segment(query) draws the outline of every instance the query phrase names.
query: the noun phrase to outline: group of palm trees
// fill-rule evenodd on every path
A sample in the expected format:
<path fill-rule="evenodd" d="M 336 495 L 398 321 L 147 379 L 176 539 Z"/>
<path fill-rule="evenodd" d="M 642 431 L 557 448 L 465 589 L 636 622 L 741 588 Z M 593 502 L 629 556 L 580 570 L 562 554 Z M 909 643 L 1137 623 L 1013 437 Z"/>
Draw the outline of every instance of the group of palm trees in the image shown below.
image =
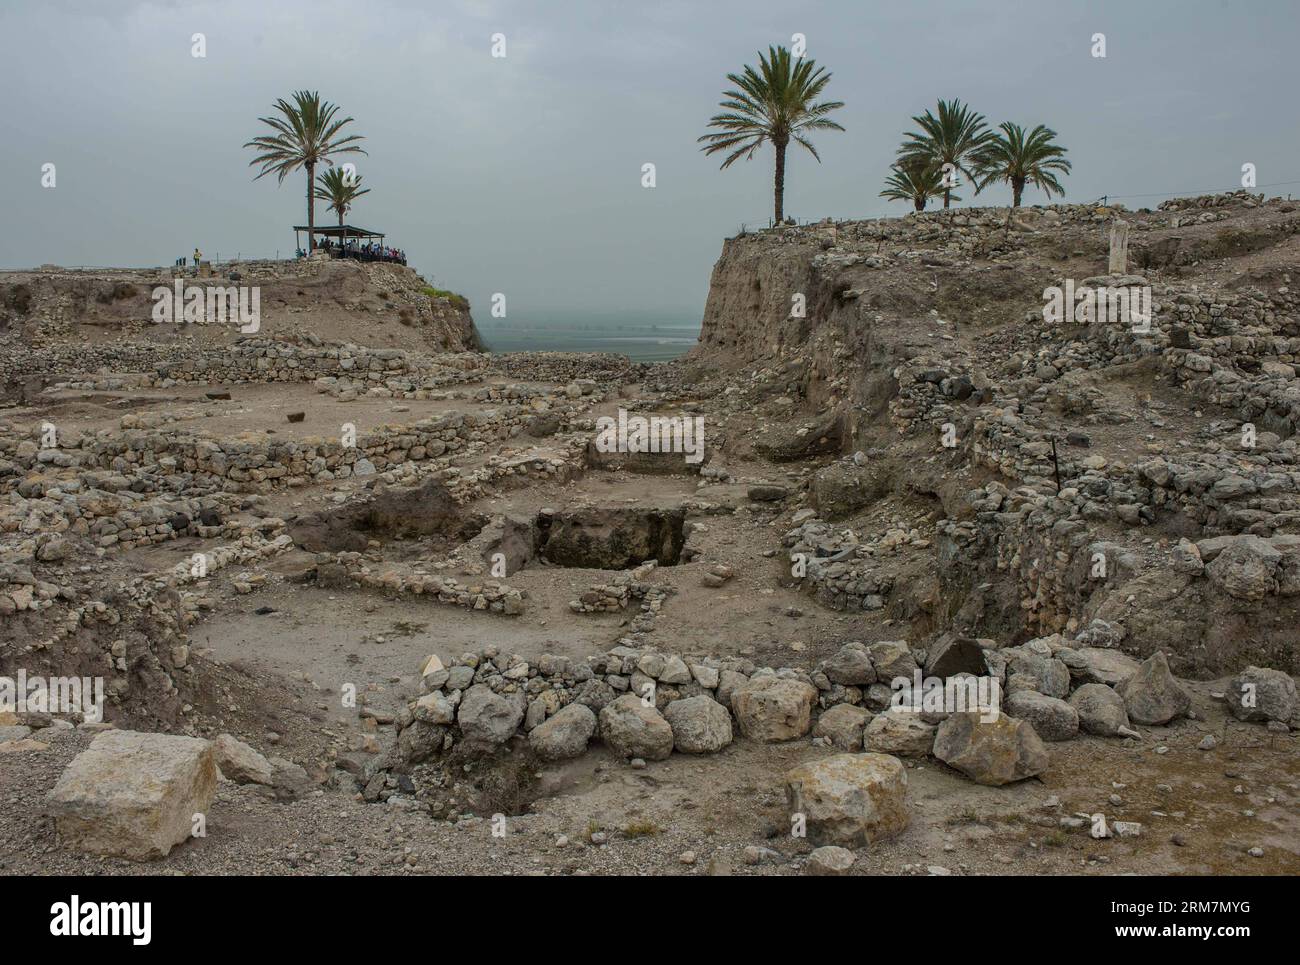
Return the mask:
<path fill-rule="evenodd" d="M 1040 124 L 1028 131 L 1013 122 L 1003 122 L 997 131 L 988 129 L 984 116 L 956 100 L 939 102 L 937 115 L 928 110 L 912 119 L 920 129 L 906 134 L 881 197 L 912 202 L 916 211 L 923 211 L 930 198 L 942 195 L 944 208 L 961 199 L 953 193 L 963 175 L 973 185 L 976 195 L 990 184 L 1005 182 L 1012 186 L 1013 206 L 1019 208 L 1026 185 L 1041 188 L 1049 199 L 1053 193 L 1065 195 L 1056 174 L 1068 173 L 1072 166 L 1064 157 L 1066 149 L 1054 143 L 1056 132 Z"/>
<path fill-rule="evenodd" d="M 1053 142 L 1056 132 L 1040 124 L 1028 131 L 1013 122 L 1003 122 L 996 131 L 988 128 L 985 117 L 956 100 L 938 102 L 937 114 L 930 111 L 912 118 L 919 129 L 906 134 L 880 197 L 911 202 L 917 211 L 923 211 L 931 198 L 942 196 L 944 209 L 960 199 L 955 192 L 964 176 L 977 194 L 992 183 L 1010 183 L 1015 207 L 1020 206 L 1025 186 L 1065 195 L 1057 175 L 1070 172 L 1065 149 Z M 818 130 L 845 130 L 827 115 L 845 105 L 840 101 L 817 101 L 832 77 L 813 60 L 794 56 L 781 45 L 759 54 L 759 69 L 746 65 L 741 73 L 726 75 L 733 88 L 723 92 L 722 111 L 707 123 L 715 130 L 699 138 L 705 153 L 727 152 L 720 168 L 726 169 L 739 159 L 751 159 L 768 142 L 775 150 L 774 191 L 774 224 L 784 221 L 785 155 L 791 142 L 803 147 L 821 161 L 809 135 Z M 306 170 L 309 252 L 313 246 L 315 200 L 327 201 L 341 224 L 357 198 L 368 192 L 350 166 L 334 166 L 334 155 L 366 152 L 356 143 L 365 138 L 354 134 L 339 136 L 352 117 L 338 118 L 338 107 L 311 91 L 297 91 L 291 103 L 282 98 L 275 102 L 276 115 L 260 118 L 272 131 L 244 144 L 260 152 L 249 164 L 262 166 L 256 178 L 275 173 L 280 183 L 298 168 Z M 317 178 L 316 169 L 323 164 L 327 168 Z"/>
<path fill-rule="evenodd" d="M 361 178 L 352 167 L 334 166 L 333 156 L 348 153 L 367 153 L 354 142 L 365 139 L 359 135 L 340 136 L 341 131 L 353 118 L 337 118 L 338 106 L 322 100 L 316 91 L 299 91 L 294 93 L 292 103 L 281 98 L 274 105 L 279 115 L 259 118 L 275 132 L 257 137 L 243 145 L 260 152 L 249 164 L 262 166 L 255 179 L 274 173 L 281 184 L 294 170 L 305 169 L 307 178 L 308 253 L 314 249 L 314 200 L 327 200 L 329 209 L 336 211 L 340 227 L 355 200 L 370 190 L 360 186 Z M 320 164 L 327 168 L 318 177 L 315 172 Z"/>
<path fill-rule="evenodd" d="M 1028 132 L 1019 125 L 1004 121 L 996 131 L 989 129 L 985 118 L 957 100 L 939 101 L 937 115 L 929 110 L 913 119 L 919 130 L 906 134 L 880 197 L 911 202 L 917 211 L 923 211 L 931 198 L 942 196 L 944 209 L 960 199 L 954 192 L 964 176 L 977 194 L 992 183 L 1010 183 L 1015 207 L 1020 206 L 1025 186 L 1033 185 L 1049 196 L 1065 193 L 1056 175 L 1068 173 L 1072 165 L 1064 157 L 1066 149 L 1054 143 L 1056 132 L 1040 124 Z M 791 142 L 801 145 L 821 161 L 808 135 L 815 130 L 844 130 L 826 115 L 844 106 L 840 101 L 817 101 L 832 76 L 811 59 L 795 58 L 783 47 L 770 47 L 766 56 L 760 51 L 758 70 L 746 65 L 742 73 L 726 75 L 735 88 L 724 91 L 723 110 L 709 121 L 708 127 L 718 129 L 699 138 L 706 154 L 728 151 L 721 165 L 724 170 L 740 158 L 751 159 L 762 145 L 769 142 L 775 150 L 774 224 L 784 221 L 784 186 L 786 150 Z"/>

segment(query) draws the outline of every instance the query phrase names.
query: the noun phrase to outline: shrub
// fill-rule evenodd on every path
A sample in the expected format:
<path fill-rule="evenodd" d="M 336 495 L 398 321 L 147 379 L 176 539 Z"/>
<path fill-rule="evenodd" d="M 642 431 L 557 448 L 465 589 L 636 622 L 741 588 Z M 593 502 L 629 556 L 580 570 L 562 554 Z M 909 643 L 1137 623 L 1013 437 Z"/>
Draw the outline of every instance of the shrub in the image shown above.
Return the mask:
<path fill-rule="evenodd" d="M 448 301 L 455 307 L 461 310 L 468 310 L 468 300 L 463 296 L 447 290 L 440 289 L 430 286 L 426 286 L 420 290 L 421 292 L 432 299 L 443 299 Z"/>

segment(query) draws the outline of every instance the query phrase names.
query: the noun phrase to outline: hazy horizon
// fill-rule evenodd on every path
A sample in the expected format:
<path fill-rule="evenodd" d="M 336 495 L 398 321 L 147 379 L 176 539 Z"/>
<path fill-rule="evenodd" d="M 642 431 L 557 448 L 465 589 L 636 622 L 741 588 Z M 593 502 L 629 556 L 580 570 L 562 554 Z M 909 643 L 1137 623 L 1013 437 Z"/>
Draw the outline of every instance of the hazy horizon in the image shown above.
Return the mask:
<path fill-rule="evenodd" d="M 699 316 L 722 238 L 771 217 L 772 149 L 724 171 L 696 145 L 726 86 L 725 74 L 756 61 L 756 51 L 806 35 L 809 55 L 834 74 L 824 97 L 847 102 L 835 117 L 847 130 L 816 135 L 822 163 L 791 147 L 786 186 L 786 212 L 801 219 L 906 215 L 909 206 L 877 198 L 902 133 L 939 98 L 960 97 L 989 119 L 1053 126 L 1075 169 L 1065 182 L 1069 202 L 1109 196 L 1133 207 L 1153 206 L 1169 195 L 1239 188 L 1242 163 L 1256 164 L 1259 190 L 1284 194 L 1300 188 L 1300 130 L 1267 118 L 1289 117 L 1299 10 L 1292 4 L 1008 2 L 978 6 L 944 0 L 874 8 L 854 3 L 665 3 L 641 6 L 450 1 L 432 11 L 411 0 L 356 5 L 333 0 L 302 3 L 19 1 L 0 9 L 0 52 L 9 66 L 0 199 L 14 229 L 0 234 L 0 267 L 165 265 L 199 247 L 209 256 L 291 256 L 294 225 L 306 222 L 304 173 L 255 181 L 244 142 L 259 134 L 275 99 L 305 87 L 338 104 L 370 155 L 351 156 L 369 189 L 347 221 L 384 231 L 428 280 L 468 296 L 477 322 L 491 328 L 491 294 L 506 293 L 509 322 L 573 314 Z M 981 205 L 1009 203 L 1005 185 L 965 201 Z M 57 166 L 57 187 L 40 186 L 45 163 Z M 1089 53 L 1096 32 L 1106 33 L 1107 57 Z M 643 188 L 641 166 L 656 164 L 657 185 Z M 206 58 L 190 56 L 195 32 L 205 35 Z M 490 55 L 495 33 L 505 34 L 507 57 Z M 337 222 L 318 201 L 317 224 Z M 1044 203 L 1043 194 L 1029 189 L 1025 204 Z"/>

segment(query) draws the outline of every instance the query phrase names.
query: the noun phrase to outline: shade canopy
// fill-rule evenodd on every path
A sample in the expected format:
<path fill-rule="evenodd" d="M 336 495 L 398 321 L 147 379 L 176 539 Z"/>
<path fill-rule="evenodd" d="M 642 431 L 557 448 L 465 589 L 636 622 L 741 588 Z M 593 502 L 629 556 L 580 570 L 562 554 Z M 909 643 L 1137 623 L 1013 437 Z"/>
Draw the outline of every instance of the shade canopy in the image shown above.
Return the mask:
<path fill-rule="evenodd" d="M 294 226 L 295 232 L 303 232 L 312 231 L 315 235 L 334 238 L 350 237 L 384 237 L 384 233 L 349 225 L 335 226 L 318 226 L 310 228 L 306 226 Z"/>

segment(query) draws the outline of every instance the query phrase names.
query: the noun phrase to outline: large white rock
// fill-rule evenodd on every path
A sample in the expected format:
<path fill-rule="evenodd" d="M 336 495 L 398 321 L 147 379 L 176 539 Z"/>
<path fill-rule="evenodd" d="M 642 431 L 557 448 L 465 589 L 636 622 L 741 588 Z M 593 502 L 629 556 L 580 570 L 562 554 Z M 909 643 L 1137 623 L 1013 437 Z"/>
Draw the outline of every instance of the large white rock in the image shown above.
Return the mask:
<path fill-rule="evenodd" d="M 1130 677 L 1138 670 L 1140 665 L 1137 660 L 1118 650 L 1090 647 L 1074 650 L 1069 665 L 1072 679 L 1086 683 L 1098 683 L 1114 687 Z"/>
<path fill-rule="evenodd" d="M 584 753 L 590 740 L 597 728 L 597 719 L 591 709 L 581 704 L 574 703 L 563 708 L 529 733 L 529 743 L 536 754 L 545 760 L 554 761 L 575 758 Z"/>
<path fill-rule="evenodd" d="M 64 845 L 89 853 L 139 860 L 158 859 L 191 836 L 195 815 L 208 813 L 218 781 L 213 744 L 197 738 L 116 730 L 97 735 L 90 747 L 72 760 L 47 798 L 48 808 Z"/>
<path fill-rule="evenodd" d="M 764 675 L 752 678 L 732 693 L 731 704 L 742 734 L 748 738 L 769 743 L 792 740 L 806 735 L 811 727 L 811 710 L 817 695 L 815 687 L 798 680 Z"/>
<path fill-rule="evenodd" d="M 654 706 L 645 706 L 642 698 L 634 694 L 625 694 L 604 707 L 599 714 L 599 728 L 601 737 L 610 748 L 623 757 L 661 760 L 670 756 L 674 745 L 673 731 L 669 724 Z"/>
<path fill-rule="evenodd" d="M 672 729 L 675 749 L 683 753 L 714 753 L 732 743 L 731 713 L 711 697 L 702 694 L 670 702 L 664 710 L 664 716 Z"/>
<path fill-rule="evenodd" d="M 980 710 L 953 714 L 938 727 L 932 755 L 981 785 L 999 786 L 1034 776 L 1046 769 L 1051 758 L 1043 742 L 1028 723 L 1000 713 L 992 718 Z"/>
<path fill-rule="evenodd" d="M 457 721 L 466 740 L 490 746 L 504 745 L 515 734 L 523 720 L 527 704 L 526 696 L 521 691 L 505 695 L 495 693 L 486 684 L 476 684 L 467 690 L 461 700 L 457 713 Z"/>
<path fill-rule="evenodd" d="M 879 754 L 841 754 L 793 768 L 784 777 L 790 816 L 803 815 L 809 840 L 816 844 L 839 844 L 866 845 L 904 830 L 909 822 L 905 802 L 907 779 L 903 763 L 896 758 Z"/>
<path fill-rule="evenodd" d="M 863 748 L 863 729 L 873 717 L 871 713 L 863 708 L 848 704 L 838 704 L 824 711 L 818 718 L 813 730 L 814 736 L 828 738 L 837 749 L 849 752 L 860 752 Z"/>
<path fill-rule="evenodd" d="M 928 756 L 933 746 L 936 728 L 923 720 L 921 713 L 891 707 L 871 720 L 865 727 L 862 742 L 863 749 L 870 752 L 907 756 Z"/>

